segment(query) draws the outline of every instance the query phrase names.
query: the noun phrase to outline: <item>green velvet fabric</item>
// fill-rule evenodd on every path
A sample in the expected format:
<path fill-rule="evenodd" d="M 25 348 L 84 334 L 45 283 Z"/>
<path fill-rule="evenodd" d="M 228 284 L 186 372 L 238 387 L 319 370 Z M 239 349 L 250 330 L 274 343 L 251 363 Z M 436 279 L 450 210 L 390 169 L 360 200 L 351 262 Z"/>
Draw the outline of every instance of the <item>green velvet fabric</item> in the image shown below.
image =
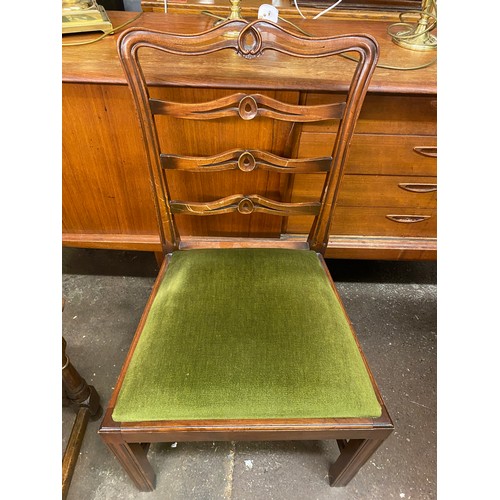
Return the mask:
<path fill-rule="evenodd" d="M 346 319 L 315 252 L 302 250 L 274 249 L 210 249 L 179 251 L 173 254 L 123 382 L 113 415 L 114 420 L 123 422 L 147 420 L 362 417 L 379 417 L 381 409 Z"/>

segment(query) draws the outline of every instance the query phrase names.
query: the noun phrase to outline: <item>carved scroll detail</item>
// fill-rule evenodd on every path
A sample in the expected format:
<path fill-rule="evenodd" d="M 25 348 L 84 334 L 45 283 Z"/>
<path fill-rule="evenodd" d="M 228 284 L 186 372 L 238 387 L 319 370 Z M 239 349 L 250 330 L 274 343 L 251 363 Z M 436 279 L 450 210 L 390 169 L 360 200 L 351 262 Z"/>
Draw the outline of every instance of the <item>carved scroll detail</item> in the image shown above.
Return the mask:
<path fill-rule="evenodd" d="M 259 109 L 258 105 L 254 97 L 247 95 L 240 100 L 238 108 L 238 112 L 240 117 L 245 120 L 251 120 L 257 116 Z"/>
<path fill-rule="evenodd" d="M 238 37 L 237 44 L 238 42 L 238 53 L 246 59 L 250 59 L 261 55 L 263 46 L 262 41 L 262 37 L 261 32 L 253 27 L 248 25 L 242 29 Z"/>
<path fill-rule="evenodd" d="M 320 207 L 320 202 L 286 203 L 272 200 L 256 194 L 246 196 L 241 194 L 230 196 L 210 202 L 193 202 L 171 201 L 170 206 L 172 213 L 198 215 L 202 216 L 238 212 L 242 214 L 250 214 L 254 212 L 258 212 L 282 216 L 295 215 L 318 215 Z"/>
<path fill-rule="evenodd" d="M 240 170 L 244 172 L 249 172 L 254 170 L 257 164 L 255 158 L 252 153 L 248 151 L 243 151 L 238 158 L 237 164 L 239 169 Z"/>
<path fill-rule="evenodd" d="M 244 197 L 238 204 L 238 205 L 237 209 L 239 213 L 244 214 L 250 214 L 254 212 L 255 208 L 253 201 L 249 198 Z"/>
<path fill-rule="evenodd" d="M 215 171 L 233 170 L 238 169 L 245 172 L 249 172 L 258 169 L 262 169 L 281 172 L 298 173 L 306 173 L 325 172 L 329 170 L 332 158 L 330 157 L 307 158 L 291 159 L 278 156 L 265 151 L 257 150 L 250 150 L 234 149 L 213 156 L 201 157 L 195 157 L 164 154 L 160 155 L 161 165 L 165 169 L 204 172 Z"/>

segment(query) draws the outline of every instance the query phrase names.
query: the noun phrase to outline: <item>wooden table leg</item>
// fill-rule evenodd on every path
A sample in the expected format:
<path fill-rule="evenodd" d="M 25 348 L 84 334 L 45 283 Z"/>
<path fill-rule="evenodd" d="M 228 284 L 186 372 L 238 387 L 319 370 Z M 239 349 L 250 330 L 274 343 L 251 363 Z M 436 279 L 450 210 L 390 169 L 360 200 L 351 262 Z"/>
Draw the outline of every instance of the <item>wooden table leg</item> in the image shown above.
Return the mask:
<path fill-rule="evenodd" d="M 62 342 L 62 374 L 64 397 L 65 402 L 74 409 L 77 413 L 70 437 L 67 445 L 65 451 L 62 464 L 62 498 L 65 500 L 67 495 L 80 450 L 88 421 L 98 419 L 102 413 L 102 409 L 100 405 L 100 399 L 94 387 L 87 384 L 85 380 L 78 372 L 71 363 L 66 353 L 66 342 L 63 337 Z"/>
<path fill-rule="evenodd" d="M 87 407 L 81 407 L 78 412 L 75 420 L 69 440 L 64 453 L 62 464 L 62 499 L 65 500 L 67 496 L 76 464 L 87 425 L 91 413 Z"/>

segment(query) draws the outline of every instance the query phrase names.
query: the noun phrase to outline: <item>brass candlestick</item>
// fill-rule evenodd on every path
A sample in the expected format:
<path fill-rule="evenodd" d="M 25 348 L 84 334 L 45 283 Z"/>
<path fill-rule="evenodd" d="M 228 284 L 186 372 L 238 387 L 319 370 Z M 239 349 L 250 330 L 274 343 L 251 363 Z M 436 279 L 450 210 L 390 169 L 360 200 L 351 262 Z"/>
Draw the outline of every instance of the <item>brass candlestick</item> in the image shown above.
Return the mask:
<path fill-rule="evenodd" d="M 230 0 L 231 5 L 231 9 L 229 17 L 226 19 L 230 20 L 239 19 L 243 19 L 241 15 L 240 0 Z"/>
<path fill-rule="evenodd" d="M 400 14 L 400 18 L 401 22 L 392 24 L 388 29 L 388 33 L 396 44 L 402 47 L 418 51 L 437 50 L 437 38 L 429 32 L 436 28 L 437 24 L 437 9 L 436 0 L 422 0 L 422 10 L 419 12 L 420 18 L 416 25 L 404 21 L 405 14 L 410 14 L 410 12 Z M 400 28 L 406 28 L 401 31 Z"/>
<path fill-rule="evenodd" d="M 243 20 L 243 18 L 241 15 L 240 0 L 229 0 L 231 5 L 230 14 L 228 17 L 221 17 L 212 13 L 209 11 L 202 11 L 201 13 L 217 18 L 217 21 L 214 22 L 214 26 L 216 26 L 227 21 L 240 19 Z M 223 35 L 225 36 L 229 36 L 231 37 L 238 36 L 239 32 L 233 31 Z"/>
<path fill-rule="evenodd" d="M 239 19 L 243 20 L 243 17 L 241 15 L 240 0 L 229 0 L 231 5 L 230 15 L 226 18 L 219 21 L 214 24 L 216 25 L 226 21 Z M 230 31 L 226 32 L 223 36 L 229 38 L 237 38 L 239 35 L 239 31 L 233 30 L 235 31 Z"/>

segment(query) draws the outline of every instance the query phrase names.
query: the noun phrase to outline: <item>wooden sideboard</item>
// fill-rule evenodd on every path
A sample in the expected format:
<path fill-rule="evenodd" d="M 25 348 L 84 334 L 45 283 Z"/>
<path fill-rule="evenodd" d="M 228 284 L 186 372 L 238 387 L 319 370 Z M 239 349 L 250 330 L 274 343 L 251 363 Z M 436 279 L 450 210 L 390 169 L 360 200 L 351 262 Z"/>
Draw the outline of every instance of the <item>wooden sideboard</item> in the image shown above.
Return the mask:
<path fill-rule="evenodd" d="M 364 8 L 355 7 L 353 2 L 342 1 L 336 8 L 325 13 L 320 17 L 348 20 L 372 20 L 399 21 L 399 10 L 405 10 L 405 19 L 410 20 L 415 18 L 413 11 L 418 11 L 420 7 L 420 2 L 413 0 L 366 0 Z M 228 17 L 230 10 L 230 0 L 165 0 L 141 0 L 141 7 L 144 12 L 152 12 L 169 13 L 173 14 L 177 13 L 200 14 L 203 10 L 219 16 Z M 311 18 L 325 10 L 328 5 L 319 7 L 319 4 L 327 4 L 325 0 L 302 2 L 298 0 L 299 11 L 295 6 L 293 0 L 274 0 L 267 2 L 260 0 L 240 0 L 241 16 L 245 18 L 256 18 L 260 6 L 264 3 L 273 4 L 279 11 L 280 15 L 286 19 L 301 18 L 301 14 L 306 17 Z"/>
<path fill-rule="evenodd" d="M 436 92 L 436 66 L 432 65 L 423 69 L 405 72 L 377 67 L 354 136 L 327 252 L 326 257 L 371 259 L 432 260 L 436 258 Z M 117 34 L 87 45 L 63 46 L 62 57 L 63 166 L 62 170 L 63 224 L 63 245 L 80 247 L 161 251 L 144 152 L 138 123 L 116 50 Z M 366 32 L 376 36 L 381 48 L 380 65 L 411 67 L 421 65 L 435 58 L 435 54 L 408 51 L 393 44 L 386 32 L 389 22 L 384 18 L 351 20 L 329 18 L 314 20 L 292 19 L 299 27 L 317 36 L 338 33 Z M 206 15 L 145 12 L 129 26 L 144 26 L 166 31 L 189 33 L 205 30 L 213 25 L 214 19 Z M 316 156 L 330 153 L 327 148 L 334 133 L 328 124 L 304 126 L 298 139 L 297 155 Z M 205 68 L 191 68 L 176 75 L 175 88 L 164 88 L 160 71 L 152 63 L 150 80 L 160 93 L 179 94 L 190 91 L 189 85 L 203 85 Z M 292 201 L 305 201 L 318 196 L 322 178 L 315 174 L 296 177 L 288 194 Z M 307 231 L 308 218 L 290 218 L 286 226 L 263 227 L 263 232 L 277 237 L 296 238 Z M 259 76 L 264 81 L 274 80 L 277 92 L 298 93 L 281 69 L 269 68 L 269 72 Z M 304 98 L 311 103 L 337 99 L 336 94 L 309 92 Z M 115 27 L 134 17 L 133 12 L 108 12 Z M 95 34 L 63 36 L 63 43 L 91 40 Z M 202 144 L 204 138 L 198 134 L 190 139 Z M 274 188 L 279 195 L 283 189 L 278 183 Z M 240 230 L 235 222 L 228 229 Z"/>

